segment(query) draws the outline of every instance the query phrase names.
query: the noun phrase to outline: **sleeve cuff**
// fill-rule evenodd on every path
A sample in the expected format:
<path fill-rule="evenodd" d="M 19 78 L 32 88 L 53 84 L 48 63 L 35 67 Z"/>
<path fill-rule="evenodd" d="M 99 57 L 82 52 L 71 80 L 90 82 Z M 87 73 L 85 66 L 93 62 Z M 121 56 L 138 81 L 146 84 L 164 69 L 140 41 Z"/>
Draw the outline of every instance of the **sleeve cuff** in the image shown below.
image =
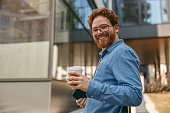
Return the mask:
<path fill-rule="evenodd" d="M 95 98 L 95 99 L 99 98 L 100 92 L 99 94 L 99 90 L 101 87 L 100 88 L 101 84 L 99 82 L 92 80 L 91 79 L 87 90 L 87 97 L 90 98 Z"/>

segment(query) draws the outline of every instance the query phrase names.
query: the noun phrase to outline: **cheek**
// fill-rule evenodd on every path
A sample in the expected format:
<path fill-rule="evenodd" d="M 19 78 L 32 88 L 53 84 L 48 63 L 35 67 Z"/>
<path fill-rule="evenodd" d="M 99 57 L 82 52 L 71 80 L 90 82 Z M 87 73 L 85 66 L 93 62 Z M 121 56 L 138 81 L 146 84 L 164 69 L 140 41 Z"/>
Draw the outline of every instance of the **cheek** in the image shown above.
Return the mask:
<path fill-rule="evenodd" d="M 95 41 L 97 37 L 97 35 L 94 35 L 93 38 Z"/>
<path fill-rule="evenodd" d="M 109 34 L 109 36 L 114 36 L 115 32 L 114 31 L 110 31 Z"/>

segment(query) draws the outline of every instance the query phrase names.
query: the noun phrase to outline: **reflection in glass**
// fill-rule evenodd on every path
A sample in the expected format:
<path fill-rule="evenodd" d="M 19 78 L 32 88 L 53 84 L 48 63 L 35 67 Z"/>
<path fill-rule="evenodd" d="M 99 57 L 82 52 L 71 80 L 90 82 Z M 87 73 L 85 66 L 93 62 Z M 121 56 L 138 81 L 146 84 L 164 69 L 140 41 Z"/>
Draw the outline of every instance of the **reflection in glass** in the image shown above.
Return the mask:
<path fill-rule="evenodd" d="M 119 17 L 120 25 L 127 26 L 131 25 L 144 24 L 160 24 L 164 22 L 168 22 L 167 5 L 167 1 L 165 0 L 127 0 L 117 0 L 118 8 L 118 13 Z"/>
<path fill-rule="evenodd" d="M 80 42 L 87 41 L 91 40 L 90 36 L 90 32 L 84 29 L 86 28 L 87 29 L 88 24 L 87 21 L 89 10 L 91 10 L 90 6 L 89 5 L 86 0 L 71 0 L 70 2 L 70 6 L 72 7 L 67 7 L 66 3 L 62 0 L 57 0 L 55 3 L 56 6 L 55 7 L 55 43 L 61 43 L 76 42 Z M 83 27 L 85 26 L 85 28 Z M 84 4 L 86 5 L 83 5 Z M 81 20 L 78 20 L 79 19 Z"/>
<path fill-rule="evenodd" d="M 120 23 L 124 25 L 131 25 L 138 24 L 139 22 L 139 14 L 138 10 L 139 10 L 138 4 L 138 0 L 129 0 L 131 1 L 120 0 L 119 3 L 120 10 L 119 11 L 120 16 L 121 14 L 121 19 Z"/>
<path fill-rule="evenodd" d="M 56 0 L 56 5 L 55 16 L 55 20 L 57 20 L 57 22 L 55 24 L 55 30 L 59 32 L 60 31 L 65 31 L 77 29 L 84 29 L 82 25 L 77 19 L 75 16 L 69 9 L 65 4 L 63 1 L 64 0 Z M 88 28 L 89 28 L 87 21 L 88 17 L 89 13 L 90 14 L 92 10 L 87 1 L 88 0 L 70 0 L 69 3 L 74 12 L 75 12 L 87 29 Z"/>
<path fill-rule="evenodd" d="M 67 7 L 65 5 L 63 1 L 64 0 L 56 0 L 55 3 L 56 1 L 55 6 L 55 22 L 56 20 L 55 25 L 55 31 L 57 32 L 61 31 L 65 31 L 69 29 L 69 11 Z"/>
<path fill-rule="evenodd" d="M 160 5 L 160 1 L 158 0 L 147 0 L 147 2 L 150 6 L 150 9 L 148 11 L 151 15 L 147 20 L 148 23 L 153 24 L 160 24 L 161 22 L 161 16 Z"/>
<path fill-rule="evenodd" d="M 88 76 L 92 75 L 93 71 L 91 70 L 94 68 L 88 68 L 91 67 L 96 66 L 97 58 L 98 54 L 94 53 L 93 52 L 93 51 L 97 51 L 97 48 L 90 42 L 89 41 L 89 35 L 86 30 L 85 32 L 83 25 L 82 24 L 83 23 L 85 27 L 89 29 L 87 21 L 88 20 L 88 16 L 91 12 L 91 8 L 87 1 L 88 0 L 75 0 L 65 1 L 70 5 L 71 9 L 69 8 L 63 0 L 56 0 L 55 3 L 55 42 L 54 40 L 55 45 L 53 47 L 53 72 L 52 74 L 54 79 L 63 80 L 64 80 L 67 75 L 67 68 L 70 66 L 82 66 L 84 70 L 84 74 Z M 86 39 L 89 43 L 84 43 Z M 82 23 L 78 21 L 78 17 L 81 21 Z"/>
<path fill-rule="evenodd" d="M 139 12 L 141 16 L 140 15 L 139 21 L 140 19 L 139 23 L 144 24 L 149 24 L 148 20 L 151 16 L 151 13 L 148 11 L 151 9 L 151 5 L 147 2 L 146 1 L 143 1 L 139 2 L 139 4 L 141 8 Z"/>
<path fill-rule="evenodd" d="M 98 57 L 98 52 L 100 51 L 95 44 L 91 43 L 74 43 L 70 44 L 62 44 L 54 45 L 54 55 L 56 55 L 53 60 L 54 65 L 53 68 L 53 78 L 56 79 L 61 80 L 65 80 L 65 79 L 67 75 L 67 70 L 69 67 L 70 66 L 80 66 L 84 69 L 83 74 L 89 77 L 93 77 L 92 76 L 96 67 L 99 56 Z"/>
<path fill-rule="evenodd" d="M 103 0 L 103 2 L 105 6 L 106 8 L 107 6 L 108 0 Z"/>
<path fill-rule="evenodd" d="M 14 79 L 23 78 L 48 78 L 48 72 L 49 50 L 49 28 L 50 4 L 50 0 L 0 0 L 0 79 L 9 79 L 16 78 Z"/>
<path fill-rule="evenodd" d="M 168 22 L 168 18 L 167 9 L 167 0 L 163 0 L 161 1 L 161 5 L 162 9 L 161 7 L 162 11 L 161 9 L 162 13 L 162 22 Z"/>
<path fill-rule="evenodd" d="M 48 35 L 49 29 L 48 31 L 49 17 L 49 13 L 50 5 L 48 0 L 38 0 L 34 1 L 30 0 L 1 0 L 0 3 L 0 33 L 1 31 L 0 39 L 0 43 L 11 43 L 26 42 L 41 41 L 45 41 L 49 40 Z"/>
<path fill-rule="evenodd" d="M 87 21 L 88 19 L 88 15 L 90 15 L 92 11 L 92 10 L 87 1 L 88 0 L 70 0 L 70 2 L 71 6 L 78 16 L 85 26 L 87 28 L 89 28 Z M 79 23 L 78 22 L 78 21 L 72 14 L 71 18 L 72 16 L 72 22 L 71 20 L 72 28 L 70 29 L 83 29 L 83 26 Z"/>

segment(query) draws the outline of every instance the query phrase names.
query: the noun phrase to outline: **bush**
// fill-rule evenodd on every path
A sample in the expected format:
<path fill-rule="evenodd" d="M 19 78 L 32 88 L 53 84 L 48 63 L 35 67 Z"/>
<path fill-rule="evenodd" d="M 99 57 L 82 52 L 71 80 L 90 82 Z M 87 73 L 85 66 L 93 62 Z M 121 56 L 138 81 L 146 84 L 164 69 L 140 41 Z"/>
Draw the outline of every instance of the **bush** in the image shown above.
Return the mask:
<path fill-rule="evenodd" d="M 145 92 L 148 93 L 155 93 L 162 92 L 166 92 L 170 91 L 170 86 L 166 85 L 163 85 L 159 83 L 152 83 L 154 84 L 149 84 L 145 86 Z"/>

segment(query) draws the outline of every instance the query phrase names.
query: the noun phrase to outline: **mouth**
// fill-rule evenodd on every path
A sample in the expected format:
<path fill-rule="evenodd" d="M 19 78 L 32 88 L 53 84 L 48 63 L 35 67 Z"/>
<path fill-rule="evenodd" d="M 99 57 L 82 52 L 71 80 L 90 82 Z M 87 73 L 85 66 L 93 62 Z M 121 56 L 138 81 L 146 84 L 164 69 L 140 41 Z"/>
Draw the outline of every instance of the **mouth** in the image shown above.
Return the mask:
<path fill-rule="evenodd" d="M 101 40 L 107 38 L 109 36 L 106 36 L 102 37 L 98 37 L 97 39 Z"/>

